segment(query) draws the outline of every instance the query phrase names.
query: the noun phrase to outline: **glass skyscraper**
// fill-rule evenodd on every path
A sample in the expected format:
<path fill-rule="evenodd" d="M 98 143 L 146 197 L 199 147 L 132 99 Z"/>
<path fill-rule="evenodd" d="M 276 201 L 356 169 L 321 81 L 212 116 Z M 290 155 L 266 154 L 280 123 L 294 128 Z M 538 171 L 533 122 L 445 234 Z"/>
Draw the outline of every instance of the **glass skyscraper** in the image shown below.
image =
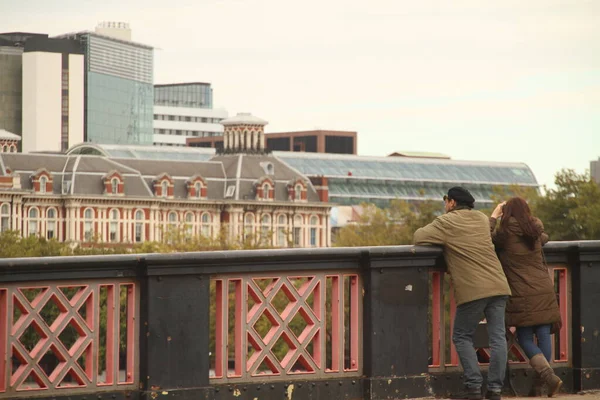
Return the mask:
<path fill-rule="evenodd" d="M 153 114 L 154 98 L 153 75 L 153 47 L 91 32 L 83 32 L 64 36 L 76 37 L 82 42 L 85 52 L 85 94 L 85 141 L 103 144 L 126 144 L 153 145 Z"/>

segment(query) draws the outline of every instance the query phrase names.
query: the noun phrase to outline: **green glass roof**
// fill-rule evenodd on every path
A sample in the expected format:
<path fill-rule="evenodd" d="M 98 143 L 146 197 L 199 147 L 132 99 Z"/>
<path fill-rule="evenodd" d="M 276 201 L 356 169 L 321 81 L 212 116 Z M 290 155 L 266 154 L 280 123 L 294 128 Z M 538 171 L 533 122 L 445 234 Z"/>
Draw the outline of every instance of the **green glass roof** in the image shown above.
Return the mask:
<path fill-rule="evenodd" d="M 328 185 L 330 201 L 336 203 L 346 203 L 357 204 L 363 202 L 371 202 L 375 199 L 382 201 L 387 201 L 398 198 L 406 200 L 437 200 L 441 201 L 443 197 L 447 192 L 449 186 L 435 182 L 427 182 L 379 181 L 337 178 L 329 179 Z M 491 198 L 494 193 L 492 185 L 465 185 L 478 202 L 492 202 Z"/>
<path fill-rule="evenodd" d="M 185 147 L 149 146 L 121 145 L 106 145 L 91 143 L 84 143 L 73 147 L 67 151 L 67 154 L 84 154 L 99 155 L 116 158 L 129 158 L 149 160 L 197 161 L 206 161 L 213 157 L 215 153 L 215 149 L 209 148 Z"/>
<path fill-rule="evenodd" d="M 515 184 L 533 186 L 538 186 L 536 179 L 529 167 L 522 163 L 512 163 L 461 161 L 442 159 L 427 159 L 403 157 L 372 157 L 349 155 L 283 152 L 273 152 L 276 156 L 305 175 L 311 176 L 344 177 L 352 179 L 390 180 L 405 181 L 458 183 L 462 184 L 473 183 L 499 185 L 510 185 Z"/>

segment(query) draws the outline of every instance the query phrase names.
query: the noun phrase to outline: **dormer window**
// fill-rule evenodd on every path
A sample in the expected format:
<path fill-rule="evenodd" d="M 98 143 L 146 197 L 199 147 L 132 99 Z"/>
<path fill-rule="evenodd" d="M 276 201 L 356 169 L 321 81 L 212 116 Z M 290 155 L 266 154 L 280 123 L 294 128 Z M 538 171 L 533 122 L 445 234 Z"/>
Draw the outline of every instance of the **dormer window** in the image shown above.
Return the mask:
<path fill-rule="evenodd" d="M 193 175 L 187 182 L 188 199 L 207 199 L 207 184 L 205 180 L 199 175 Z"/>
<path fill-rule="evenodd" d="M 302 198 L 302 192 L 303 188 L 302 185 L 298 184 L 295 187 L 294 196 L 295 194 L 295 200 L 301 200 Z"/>
<path fill-rule="evenodd" d="M 298 178 L 289 182 L 287 186 L 288 192 L 288 200 L 298 202 L 307 200 L 307 185 L 305 181 L 299 178 Z"/>
<path fill-rule="evenodd" d="M 166 180 L 161 183 L 161 196 L 165 198 L 168 196 L 168 183 Z"/>
<path fill-rule="evenodd" d="M 124 195 L 124 187 L 123 178 L 121 174 L 115 170 L 110 171 L 110 172 L 103 176 L 104 192 L 105 194 L 114 195 Z"/>
<path fill-rule="evenodd" d="M 111 190 L 112 194 L 118 194 L 118 189 L 119 181 L 117 178 L 113 178 L 111 181 Z"/>
<path fill-rule="evenodd" d="M 44 168 L 37 170 L 37 171 L 31 175 L 31 180 L 33 187 L 34 192 L 41 194 L 53 193 L 53 181 L 52 176 L 49 171 Z"/>
<path fill-rule="evenodd" d="M 173 193 L 174 183 L 172 178 L 166 173 L 162 173 L 156 177 L 153 181 L 153 185 L 154 193 L 156 197 L 167 198 L 173 198 Z"/>
<path fill-rule="evenodd" d="M 265 201 L 272 201 L 274 198 L 274 190 L 275 186 L 274 181 L 269 177 L 265 176 L 255 182 L 255 188 L 256 200 Z"/>
<path fill-rule="evenodd" d="M 47 181 L 47 177 L 43 176 L 41 178 L 40 176 L 39 185 L 40 183 L 39 193 L 44 194 L 46 193 L 48 180 Z"/>

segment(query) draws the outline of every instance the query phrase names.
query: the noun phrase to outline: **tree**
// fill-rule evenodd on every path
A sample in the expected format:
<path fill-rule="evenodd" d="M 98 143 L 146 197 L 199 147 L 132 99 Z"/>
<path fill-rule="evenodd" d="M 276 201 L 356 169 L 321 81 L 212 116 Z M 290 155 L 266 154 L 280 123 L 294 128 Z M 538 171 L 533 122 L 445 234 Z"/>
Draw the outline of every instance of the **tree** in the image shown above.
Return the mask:
<path fill-rule="evenodd" d="M 555 177 L 556 189 L 548 189 L 545 196 L 540 196 L 532 205 L 534 214 L 542 220 L 551 240 L 563 241 L 568 240 L 593 240 L 600 239 L 600 187 L 590 178 L 589 174 L 579 174 L 572 170 L 566 169 L 557 173 Z"/>
<path fill-rule="evenodd" d="M 362 204 L 364 211 L 358 221 L 341 228 L 334 243 L 336 247 L 373 246 L 411 244 L 413 236 L 415 230 L 429 223 L 443 211 L 442 202 L 428 201 L 416 203 L 410 203 L 400 200 L 392 200 L 388 208 L 382 209 L 370 204 Z"/>

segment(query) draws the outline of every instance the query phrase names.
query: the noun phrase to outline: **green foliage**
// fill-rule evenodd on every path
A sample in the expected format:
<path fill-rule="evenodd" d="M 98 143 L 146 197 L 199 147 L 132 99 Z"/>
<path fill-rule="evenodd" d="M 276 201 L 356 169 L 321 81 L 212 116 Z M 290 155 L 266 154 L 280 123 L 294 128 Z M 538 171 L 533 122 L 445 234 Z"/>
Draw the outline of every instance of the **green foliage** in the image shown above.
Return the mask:
<path fill-rule="evenodd" d="M 393 200 L 388 208 L 382 209 L 370 204 L 362 204 L 363 212 L 358 221 L 341 228 L 336 237 L 334 246 L 341 247 L 370 246 L 399 245 L 412 243 L 413 234 L 415 230 L 431 222 L 435 217 L 443 212 L 443 203 L 439 201 L 428 201 L 417 203 L 410 203 L 400 200 Z"/>
<path fill-rule="evenodd" d="M 549 189 L 545 196 L 539 198 L 533 205 L 535 215 L 543 221 L 546 231 L 552 240 L 564 241 L 569 240 L 595 240 L 600 239 L 600 187 L 590 178 L 589 174 L 578 174 L 572 170 L 562 170 L 556 174 L 555 179 L 556 189 Z"/>
<path fill-rule="evenodd" d="M 59 242 L 54 239 L 48 240 L 39 236 L 21 237 L 18 231 L 7 231 L 0 233 L 0 258 L 6 258 L 113 254 L 140 253 L 163 253 L 220 250 L 255 249 L 264 248 L 272 246 L 268 239 L 273 235 L 267 234 L 262 237 L 256 237 L 249 235 L 242 240 L 232 240 L 223 228 L 214 238 L 189 235 L 186 226 L 170 228 L 163 233 L 162 241 L 147 242 L 133 246 L 125 244 L 109 244 L 100 242 L 97 238 L 81 245 Z M 99 364 L 101 371 L 106 363 L 107 307 L 108 292 L 104 288 L 99 295 L 100 329 Z M 121 309 L 116 311 L 121 313 L 120 324 L 120 358 L 126 357 L 126 306 L 127 292 L 125 286 L 119 292 Z M 44 321 L 54 321 L 61 311 L 56 306 L 51 300 L 40 313 Z M 33 328 L 26 331 L 21 339 L 24 345 L 29 349 L 33 348 L 40 338 L 38 333 Z M 61 336 L 62 343 L 75 343 L 77 333 L 68 329 Z M 30 290 L 24 292 L 27 298 L 32 301 L 38 293 Z M 79 288 L 67 288 L 65 293 L 68 297 L 74 295 Z M 16 319 L 20 318 L 21 311 L 16 307 L 15 312 Z M 214 314 L 214 307 L 211 307 L 211 313 Z"/>

